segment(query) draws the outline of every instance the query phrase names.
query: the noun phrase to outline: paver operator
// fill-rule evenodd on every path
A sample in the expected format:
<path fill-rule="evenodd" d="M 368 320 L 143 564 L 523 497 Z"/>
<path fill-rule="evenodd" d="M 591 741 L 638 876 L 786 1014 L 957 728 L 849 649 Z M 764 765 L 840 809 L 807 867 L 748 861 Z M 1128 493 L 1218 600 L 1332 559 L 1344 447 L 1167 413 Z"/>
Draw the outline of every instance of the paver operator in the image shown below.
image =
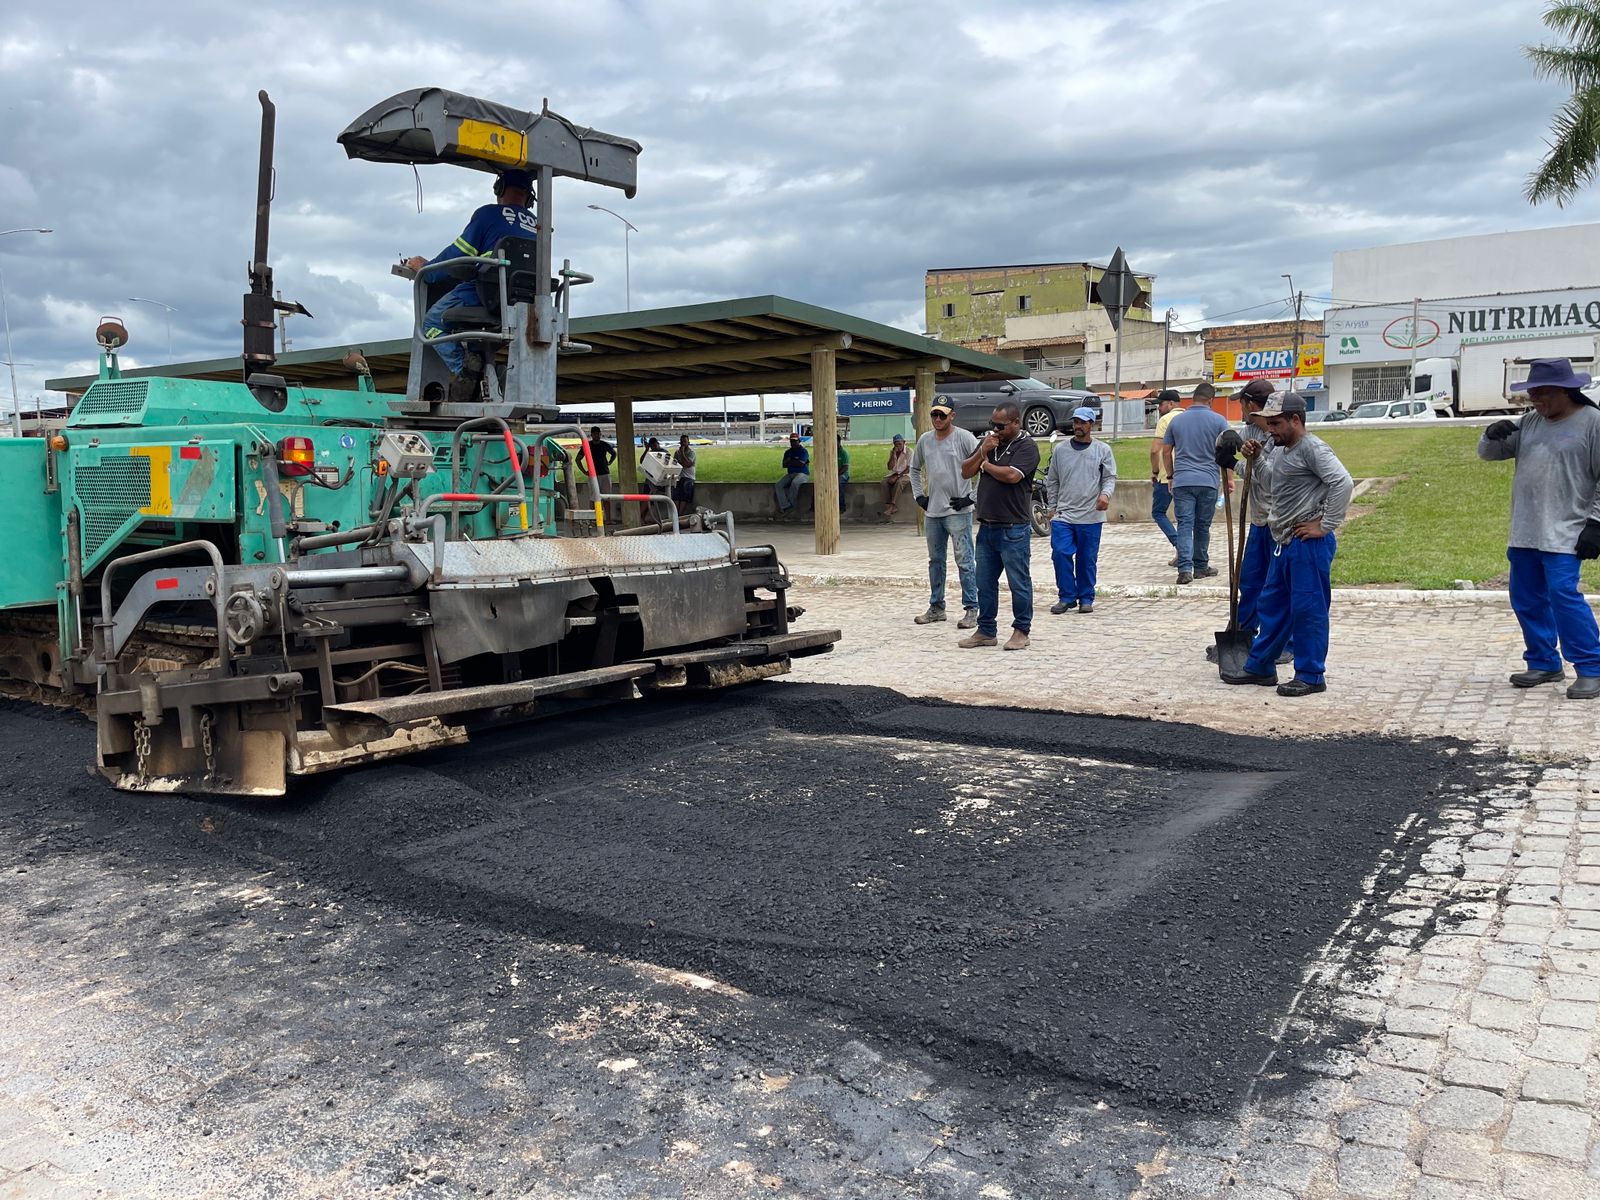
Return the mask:
<path fill-rule="evenodd" d="M 957 644 L 964 649 L 996 645 L 1000 574 L 1004 571 L 1011 593 L 1013 631 L 1003 648 L 1010 651 L 1028 648 L 1033 609 L 1031 576 L 1032 482 L 1040 461 L 1036 444 L 1021 428 L 1021 410 L 1015 402 L 1004 401 L 992 410 L 990 430 L 962 466 L 963 478 L 979 477 L 975 513 L 979 525 L 975 553 L 978 590 L 978 618 L 976 630 Z"/>
<path fill-rule="evenodd" d="M 945 591 L 948 551 L 953 548 L 960 586 L 963 614 L 956 628 L 971 629 L 977 625 L 978 603 L 973 540 L 974 481 L 963 476 L 963 464 L 976 450 L 978 442 L 973 434 L 953 424 L 954 404 L 948 396 L 935 396 L 930 415 L 932 428 L 918 437 L 911 459 L 910 477 L 913 499 L 925 512 L 924 528 L 927 547 L 930 594 L 928 609 L 914 619 L 917 625 L 945 621 Z"/>
<path fill-rule="evenodd" d="M 416 255 L 405 262 L 415 272 L 449 259 L 487 255 L 507 236 L 534 238 L 538 230 L 535 214 L 527 207 L 534 186 L 530 172 L 515 168 L 502 171 L 494 180 L 495 203 L 483 205 L 474 212 L 462 234 L 430 260 Z M 431 338 L 449 332 L 449 309 L 482 306 L 492 309 L 498 306 L 498 286 L 490 296 L 475 280 L 463 280 L 432 305 L 424 316 L 424 332 Z M 476 396 L 478 363 L 475 371 L 467 371 L 467 348 L 462 341 L 439 343 L 433 347 L 453 376 L 449 397 L 452 402 L 467 402 Z M 450 278 L 446 273 L 434 271 L 422 275 L 430 283 Z"/>
<path fill-rule="evenodd" d="M 1528 379 L 1513 386 L 1515 391 L 1527 391 L 1533 410 L 1517 420 L 1499 420 L 1486 428 L 1477 447 L 1479 457 L 1488 461 L 1515 459 L 1508 548 L 1510 601 L 1524 636 L 1526 670 L 1510 675 L 1512 686 L 1526 688 L 1564 679 L 1563 656 L 1574 665 L 1577 677 L 1566 693 L 1571 700 L 1600 698 L 1600 638 L 1595 615 L 1579 589 L 1579 561 L 1600 557 L 1600 411 L 1581 390 L 1591 377 L 1573 371 L 1568 359 L 1544 359 L 1531 362 Z"/>
<path fill-rule="evenodd" d="M 1331 595 L 1331 565 L 1336 549 L 1335 532 L 1344 521 L 1353 489 L 1351 476 L 1323 440 L 1305 431 L 1305 397 L 1292 393 L 1273 396 L 1261 412 L 1277 450 L 1270 457 L 1270 499 L 1268 525 L 1274 544 L 1268 574 L 1257 604 L 1259 628 L 1243 671 L 1222 673 L 1224 683 L 1276 685 L 1279 696 L 1298 697 L 1324 692 Z M 1293 637 L 1295 678 L 1278 685 L 1275 661 Z M 1244 442 L 1240 454 L 1261 462 L 1261 442 Z"/>
<path fill-rule="evenodd" d="M 1052 556 L 1058 599 L 1049 612 L 1059 615 L 1075 608 L 1083 615 L 1093 611 L 1101 536 L 1118 475 L 1111 447 L 1093 437 L 1095 411 L 1083 406 L 1072 413 L 1072 438 L 1056 446 L 1045 480 L 1047 500 L 1052 516 L 1050 531 Z"/>

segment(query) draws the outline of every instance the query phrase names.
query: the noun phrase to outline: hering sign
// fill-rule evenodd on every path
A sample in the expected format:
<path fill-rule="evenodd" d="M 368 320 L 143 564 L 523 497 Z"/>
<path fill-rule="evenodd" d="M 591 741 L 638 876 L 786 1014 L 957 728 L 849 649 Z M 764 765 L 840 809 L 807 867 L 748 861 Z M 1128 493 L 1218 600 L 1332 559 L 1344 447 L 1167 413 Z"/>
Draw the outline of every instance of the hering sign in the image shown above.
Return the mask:
<path fill-rule="evenodd" d="M 1600 336 L 1600 287 L 1422 301 L 1414 317 L 1411 303 L 1328 310 L 1324 315 L 1326 360 L 1334 364 L 1405 361 L 1415 351 L 1418 357 L 1456 357 L 1463 346 L 1565 336 Z"/>

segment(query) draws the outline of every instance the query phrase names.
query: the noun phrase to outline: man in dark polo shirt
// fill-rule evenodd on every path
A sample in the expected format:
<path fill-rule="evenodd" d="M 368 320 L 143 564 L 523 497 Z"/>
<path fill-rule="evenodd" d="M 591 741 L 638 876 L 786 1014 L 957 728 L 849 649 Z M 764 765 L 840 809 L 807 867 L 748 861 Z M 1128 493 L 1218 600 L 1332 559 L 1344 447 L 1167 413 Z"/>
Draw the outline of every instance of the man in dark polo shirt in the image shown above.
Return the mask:
<path fill-rule="evenodd" d="M 1012 596 L 1012 633 L 1003 648 L 1009 651 L 1027 648 L 1033 608 L 1030 566 L 1031 544 L 1031 484 L 1040 462 L 1037 446 L 1022 430 L 1019 405 L 1006 400 L 992 409 L 990 430 L 962 466 L 963 478 L 979 477 L 975 514 L 979 526 L 976 549 L 976 570 L 978 593 L 978 620 L 975 632 L 957 644 L 964 648 L 996 646 L 1000 573 L 1004 570 Z"/>

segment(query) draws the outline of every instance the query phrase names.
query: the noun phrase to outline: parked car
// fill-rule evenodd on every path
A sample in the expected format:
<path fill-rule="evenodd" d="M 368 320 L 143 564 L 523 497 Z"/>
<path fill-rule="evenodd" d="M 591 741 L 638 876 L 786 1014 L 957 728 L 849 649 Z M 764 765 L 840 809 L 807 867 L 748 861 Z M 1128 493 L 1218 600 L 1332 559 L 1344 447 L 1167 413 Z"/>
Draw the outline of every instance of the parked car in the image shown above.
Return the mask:
<path fill-rule="evenodd" d="M 1306 412 L 1306 423 L 1328 423 L 1345 421 L 1350 419 L 1351 413 L 1345 410 L 1318 410 Z"/>
<path fill-rule="evenodd" d="M 1438 419 L 1438 412 L 1426 400 L 1402 400 L 1390 402 L 1371 402 L 1357 406 L 1350 414 L 1350 421 L 1369 421 L 1403 419 Z"/>
<path fill-rule="evenodd" d="M 1005 399 L 1014 400 L 1022 410 L 1023 430 L 1033 438 L 1047 438 L 1057 430 L 1070 434 L 1072 412 L 1079 407 L 1090 407 L 1100 413 L 1103 398 L 1094 392 L 1075 389 L 1055 389 L 1035 378 L 983 381 L 952 381 L 938 385 L 938 392 L 951 398 L 955 405 L 954 424 L 975 433 L 988 430 L 993 407 Z"/>

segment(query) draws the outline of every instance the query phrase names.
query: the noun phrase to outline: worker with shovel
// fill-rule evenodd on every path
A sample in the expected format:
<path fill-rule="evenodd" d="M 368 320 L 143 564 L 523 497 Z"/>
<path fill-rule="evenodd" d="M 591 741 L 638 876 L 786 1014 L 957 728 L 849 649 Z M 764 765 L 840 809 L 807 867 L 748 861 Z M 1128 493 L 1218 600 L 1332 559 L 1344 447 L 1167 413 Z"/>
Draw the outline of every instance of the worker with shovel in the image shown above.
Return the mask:
<path fill-rule="evenodd" d="M 1246 459 L 1240 502 L 1239 546 L 1235 554 L 1230 533 L 1230 583 L 1236 595 L 1228 628 L 1218 633 L 1214 644 L 1206 648 L 1206 659 L 1234 671 L 1241 671 L 1259 627 L 1258 602 L 1269 571 L 1274 544 L 1268 527 L 1272 458 L 1276 447 L 1265 430 L 1265 421 L 1261 414 L 1274 390 L 1268 381 L 1260 379 L 1250 382 L 1238 395 L 1245 424 L 1239 432 L 1242 443 L 1255 442 L 1259 449 Z M 1277 656 L 1276 665 L 1284 665 L 1292 661 L 1292 642 Z M 1233 652 L 1219 662 L 1221 648 L 1232 646 Z M 1219 465 L 1232 466 L 1219 458 Z"/>
<path fill-rule="evenodd" d="M 1353 489 L 1352 477 L 1325 442 L 1305 430 L 1305 399 L 1295 392 L 1271 397 L 1261 414 L 1274 445 L 1268 525 L 1274 543 L 1268 575 L 1258 602 L 1260 627 L 1242 671 L 1222 670 L 1224 683 L 1276 686 L 1280 696 L 1299 697 L 1326 691 L 1324 672 L 1328 644 L 1332 562 L 1336 549 L 1335 531 L 1344 521 Z M 1295 677 L 1279 685 L 1274 662 L 1293 636 Z M 1260 457 L 1260 443 L 1245 443 L 1239 452 L 1248 460 Z"/>

